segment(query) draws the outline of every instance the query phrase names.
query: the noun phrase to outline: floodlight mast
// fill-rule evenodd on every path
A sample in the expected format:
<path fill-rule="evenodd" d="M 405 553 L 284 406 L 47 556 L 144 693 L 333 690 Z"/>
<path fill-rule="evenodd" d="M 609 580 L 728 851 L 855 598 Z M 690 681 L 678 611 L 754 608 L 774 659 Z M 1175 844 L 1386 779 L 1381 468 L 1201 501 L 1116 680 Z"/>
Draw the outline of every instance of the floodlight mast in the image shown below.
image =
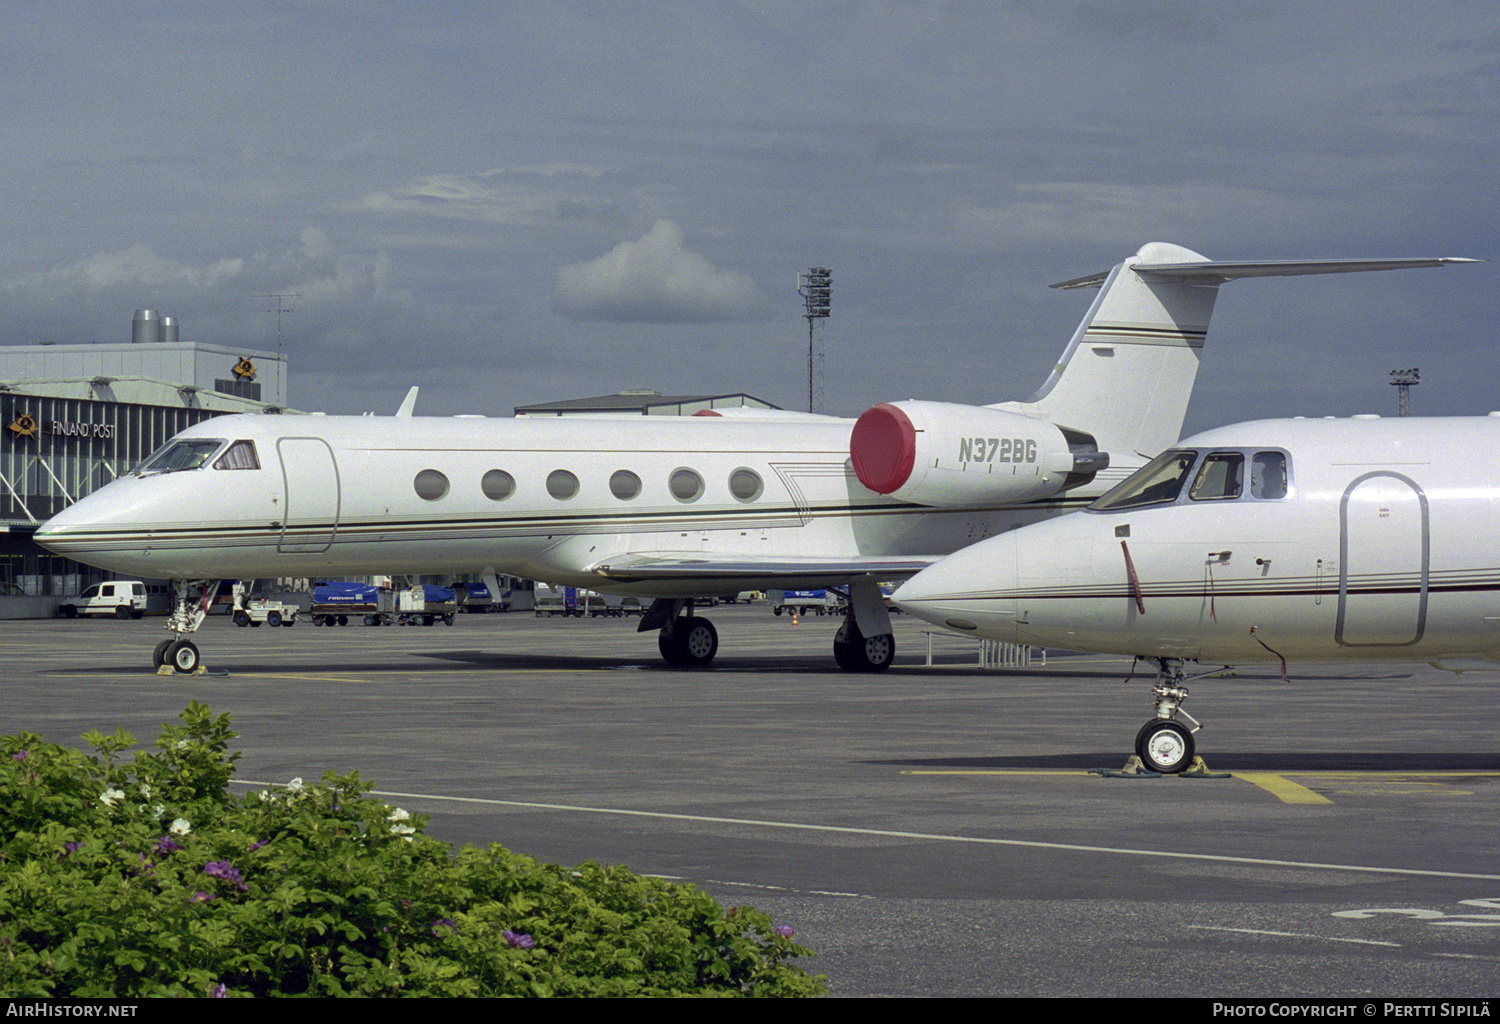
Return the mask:
<path fill-rule="evenodd" d="M 821 392 L 822 372 L 821 352 L 817 352 L 815 360 L 814 325 L 816 320 L 826 318 L 830 316 L 832 270 L 821 267 L 812 267 L 804 274 L 799 275 L 798 293 L 804 300 L 804 317 L 808 323 L 808 409 L 810 413 L 821 412 L 821 393 L 815 399 L 815 380 L 817 390 Z"/>
<path fill-rule="evenodd" d="M 1419 376 L 1419 368 L 1413 368 L 1406 370 L 1396 370 L 1390 371 L 1392 386 L 1398 387 L 1398 417 L 1406 417 L 1410 415 L 1410 388 L 1420 383 Z"/>

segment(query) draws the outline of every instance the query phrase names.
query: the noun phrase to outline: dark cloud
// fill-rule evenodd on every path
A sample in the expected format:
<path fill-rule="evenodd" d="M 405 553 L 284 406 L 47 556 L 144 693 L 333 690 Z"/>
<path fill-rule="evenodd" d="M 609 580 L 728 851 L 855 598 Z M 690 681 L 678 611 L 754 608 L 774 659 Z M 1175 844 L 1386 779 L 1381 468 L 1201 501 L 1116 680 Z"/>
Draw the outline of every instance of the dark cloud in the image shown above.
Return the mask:
<path fill-rule="evenodd" d="M 0 242 L 0 343 L 120 341 L 139 306 L 176 314 L 185 337 L 259 349 L 275 345 L 275 323 L 258 294 L 299 294 L 283 325 L 294 405 L 337 412 L 393 408 L 409 384 L 423 385 L 423 412 L 497 412 L 538 399 L 603 393 L 627 386 L 750 392 L 794 407 L 806 399 L 805 333 L 794 275 L 812 264 L 835 268 L 834 314 L 825 326 L 828 409 L 852 413 L 891 396 L 987 402 L 1028 396 L 1044 375 L 1088 303 L 1045 285 L 1108 266 L 1152 240 L 1173 241 L 1218 258 L 1390 255 L 1496 255 L 1500 8 L 1482 2 L 1346 5 L 1036 2 L 593 3 L 469 4 L 146 2 L 130 7 L 43 0 L 12 11 L 0 49 L 0 106 L 11 129 L 0 157 L 0 196 L 11 228 Z M 1388 399 L 1376 364 L 1424 365 L 1423 400 L 1449 412 L 1487 411 L 1500 356 L 1480 342 L 1497 315 L 1492 265 L 1322 282 L 1238 282 L 1223 293 L 1190 422 L 1201 425 L 1292 410 L 1316 414 Z"/>

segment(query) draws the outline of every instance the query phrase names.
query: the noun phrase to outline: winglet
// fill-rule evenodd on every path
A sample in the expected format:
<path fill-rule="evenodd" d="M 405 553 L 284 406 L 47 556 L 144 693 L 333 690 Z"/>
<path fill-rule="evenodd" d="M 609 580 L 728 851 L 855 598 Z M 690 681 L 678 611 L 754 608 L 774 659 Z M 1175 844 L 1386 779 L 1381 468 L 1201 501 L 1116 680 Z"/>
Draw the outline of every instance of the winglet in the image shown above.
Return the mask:
<path fill-rule="evenodd" d="M 413 412 L 419 389 L 419 386 L 412 386 L 396 412 L 395 416 L 399 418 L 409 418 L 413 416 Z"/>

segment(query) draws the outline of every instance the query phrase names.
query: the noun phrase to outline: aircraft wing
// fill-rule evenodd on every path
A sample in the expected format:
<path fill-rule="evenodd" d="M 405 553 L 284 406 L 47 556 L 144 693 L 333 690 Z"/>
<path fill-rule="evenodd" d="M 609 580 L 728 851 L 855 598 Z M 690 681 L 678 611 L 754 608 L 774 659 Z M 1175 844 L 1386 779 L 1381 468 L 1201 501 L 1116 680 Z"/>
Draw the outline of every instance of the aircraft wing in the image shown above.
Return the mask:
<path fill-rule="evenodd" d="M 884 581 L 909 577 L 937 561 L 941 555 L 827 558 L 811 557 L 785 557 L 766 559 L 698 556 L 681 552 L 648 553 L 638 552 L 604 560 L 592 566 L 591 571 L 607 580 L 624 583 L 660 582 L 670 584 L 727 583 L 745 589 L 744 584 L 753 583 L 757 589 L 773 586 L 795 589 L 866 579 Z"/>

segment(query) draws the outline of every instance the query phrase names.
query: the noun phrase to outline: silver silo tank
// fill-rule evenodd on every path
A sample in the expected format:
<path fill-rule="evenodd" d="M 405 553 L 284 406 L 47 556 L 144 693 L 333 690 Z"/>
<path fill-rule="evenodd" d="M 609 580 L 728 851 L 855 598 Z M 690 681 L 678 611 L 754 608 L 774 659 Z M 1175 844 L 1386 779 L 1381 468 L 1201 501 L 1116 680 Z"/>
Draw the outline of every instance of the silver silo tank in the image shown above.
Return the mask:
<path fill-rule="evenodd" d="M 148 309 L 137 309 L 135 313 L 132 324 L 132 343 L 141 344 L 156 343 L 160 341 L 160 318 L 156 310 Z"/>
<path fill-rule="evenodd" d="M 163 315 L 160 320 L 160 341 L 167 344 L 177 343 L 179 339 L 178 332 L 178 324 L 174 316 Z"/>

